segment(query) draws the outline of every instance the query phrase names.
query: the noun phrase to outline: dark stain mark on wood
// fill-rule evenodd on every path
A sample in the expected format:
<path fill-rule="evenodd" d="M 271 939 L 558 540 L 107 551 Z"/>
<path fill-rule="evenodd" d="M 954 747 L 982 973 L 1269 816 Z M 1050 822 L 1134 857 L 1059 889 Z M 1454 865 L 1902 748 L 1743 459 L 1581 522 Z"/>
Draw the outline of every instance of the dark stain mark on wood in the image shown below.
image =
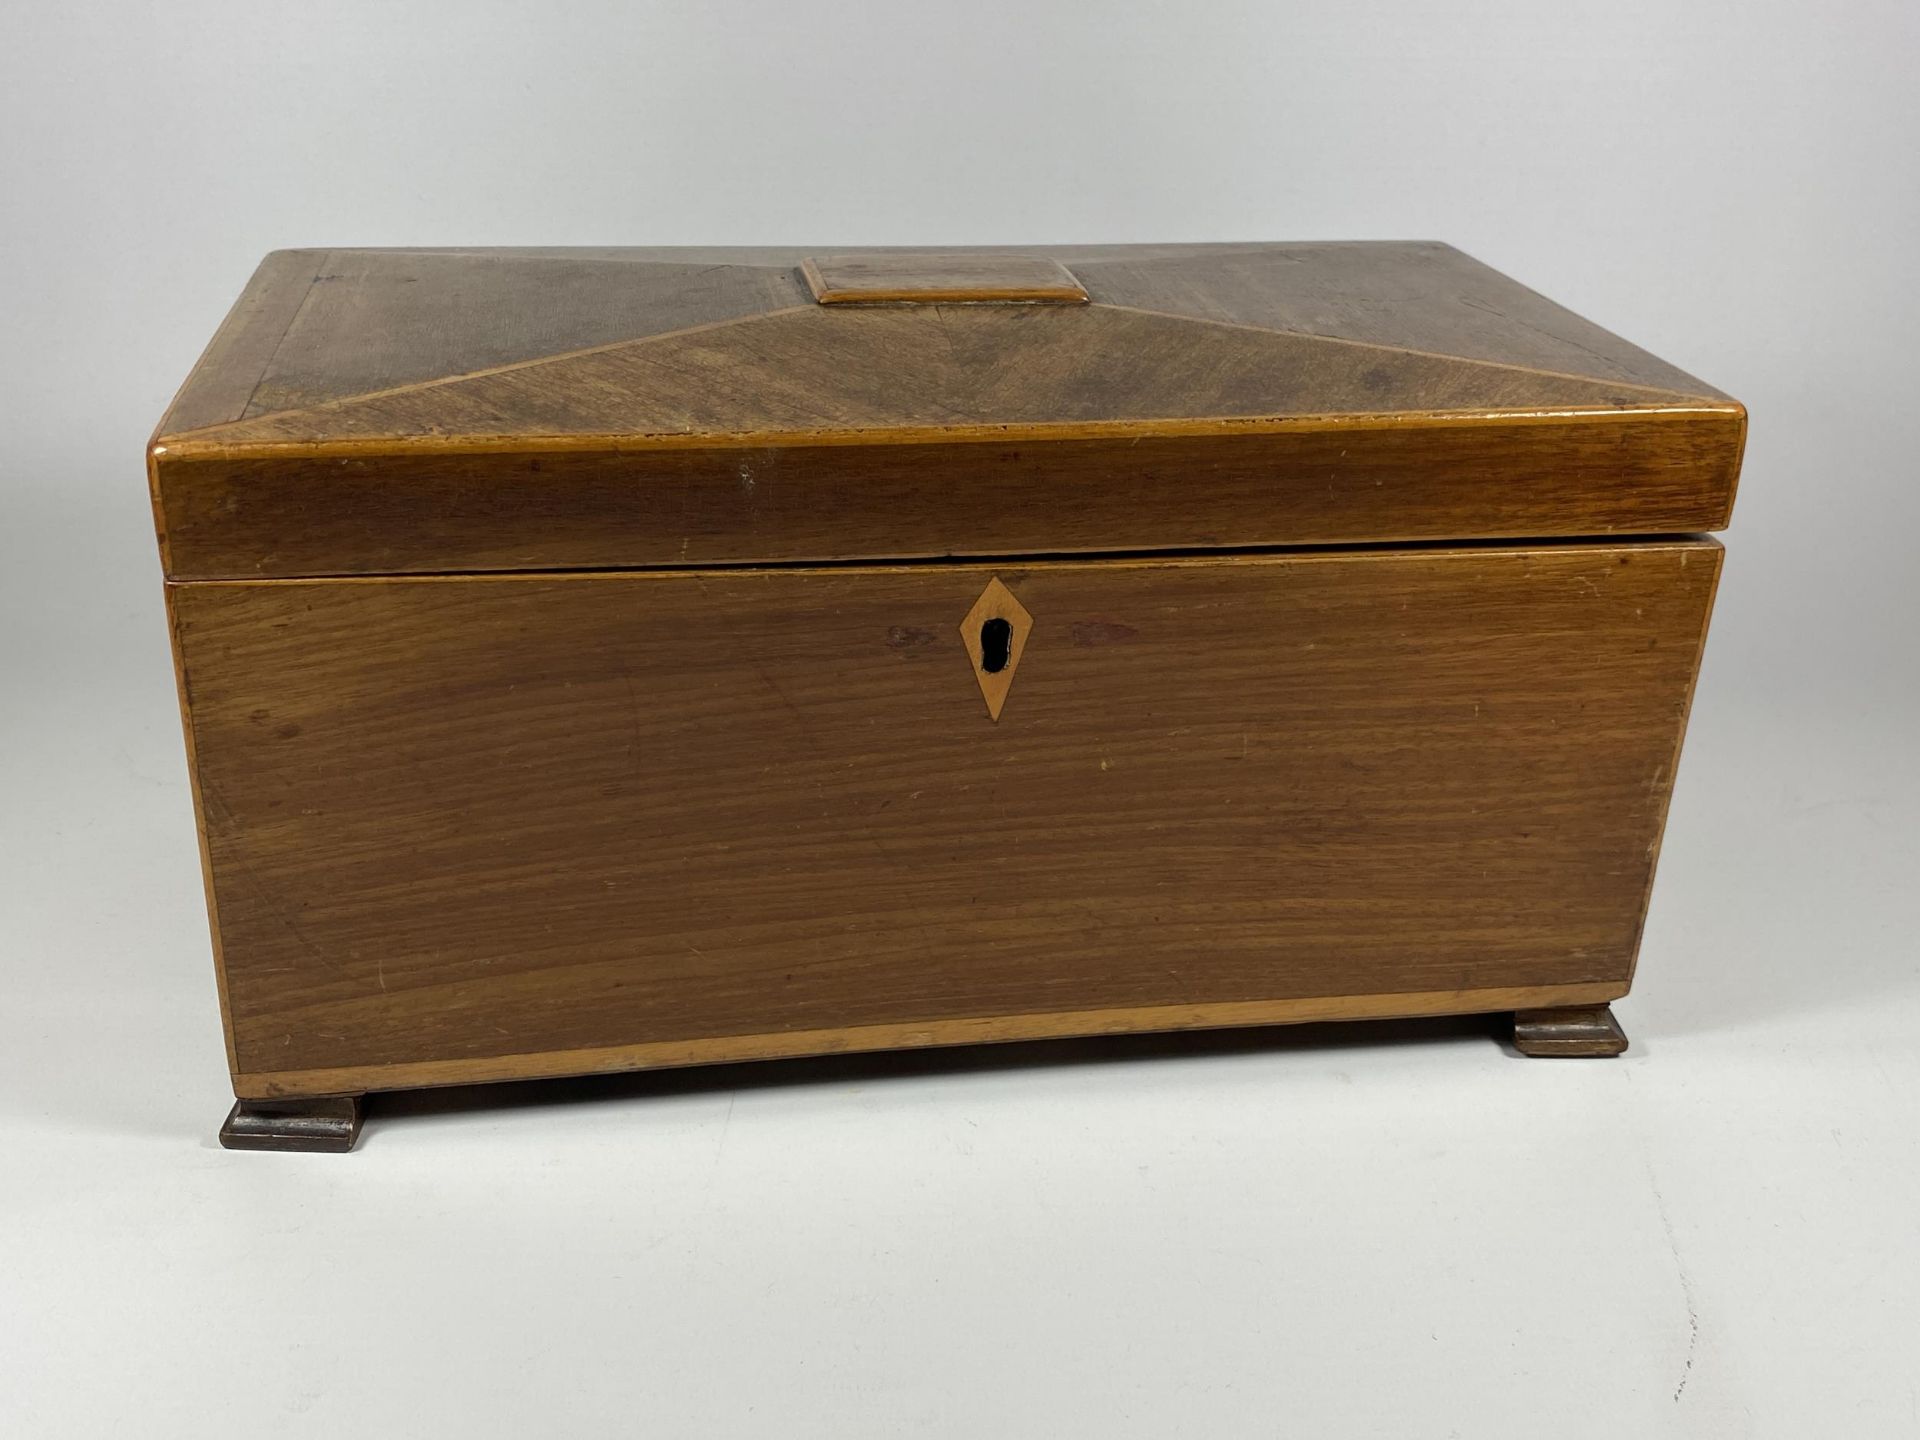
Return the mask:
<path fill-rule="evenodd" d="M 1115 622 L 1095 620 L 1073 622 L 1069 627 L 1069 634 L 1073 644 L 1080 647 L 1092 647 L 1127 642 L 1139 634 L 1135 627 Z"/>
<path fill-rule="evenodd" d="M 887 631 L 887 645 L 897 651 L 902 651 L 926 648 L 937 643 L 935 635 L 929 630 L 917 627 L 893 626 Z"/>

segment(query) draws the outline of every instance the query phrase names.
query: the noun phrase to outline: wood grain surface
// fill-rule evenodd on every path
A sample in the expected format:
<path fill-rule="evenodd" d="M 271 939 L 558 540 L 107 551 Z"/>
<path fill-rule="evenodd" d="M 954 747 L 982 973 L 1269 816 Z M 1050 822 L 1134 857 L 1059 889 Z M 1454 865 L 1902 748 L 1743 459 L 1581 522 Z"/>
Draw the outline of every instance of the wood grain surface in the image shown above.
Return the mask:
<path fill-rule="evenodd" d="M 1687 533 L 1728 523 L 1742 434 L 1711 417 L 1674 413 L 1374 427 L 1331 425 L 1241 436 L 899 444 L 829 444 L 729 452 L 693 448 L 649 453 L 642 478 L 625 450 L 545 450 L 524 441 L 501 453 L 423 446 L 405 453 L 318 451 L 269 459 L 204 458 L 176 463 L 160 520 L 168 573 L 177 579 L 499 571 L 1265 547 L 1298 544 Z"/>
<path fill-rule="evenodd" d="M 569 360 L 577 353 L 745 320 L 728 338 L 743 355 L 755 347 L 758 318 L 816 306 L 799 267 L 826 249 L 687 248 L 617 249 L 351 249 L 280 251 L 267 257 L 157 432 L 170 439 L 302 407 L 353 406 L 362 396 L 509 367 Z M 1725 394 L 1450 247 L 1435 241 L 975 248 L 965 254 L 1036 259 L 1063 266 L 1088 292 L 1094 308 L 1155 312 L 1205 331 L 1227 328 L 1302 336 L 1389 352 L 1406 351 L 1518 371 L 1577 378 L 1685 398 L 1727 401 Z M 951 424 L 934 396 L 903 386 L 900 423 Z M 934 247 L 862 247 L 862 254 L 910 259 L 956 255 Z M 333 435 L 332 411 L 313 416 L 310 439 Z M 1175 391 L 1158 418 L 1177 418 L 1186 397 Z M 921 316 L 935 334 L 949 316 Z M 1061 307 L 1048 314 L 1086 316 L 1083 307 Z M 748 409 L 741 425 L 761 424 Z"/>
<path fill-rule="evenodd" d="M 1601 1003 L 1627 987 L 1721 552 L 1701 540 L 1156 560 L 174 584 L 170 590 L 206 829 L 236 1073 L 256 1096 L 662 1063 L 827 1048 L 1046 1016 L 1035 1033 L 1243 1021 L 1207 1018 L 1371 996 L 1379 1014 L 1470 992 L 1526 1007 Z M 997 724 L 988 717 L 958 625 L 996 574 L 1033 617 L 1015 685 Z"/>
<path fill-rule="evenodd" d="M 1744 441 L 1745 411 L 1728 397 L 1445 246 L 1406 244 L 1089 247 L 967 253 L 875 252 L 862 263 L 911 279 L 1013 270 L 1069 274 L 1089 304 L 816 305 L 797 251 L 299 251 L 269 257 L 155 435 L 149 465 L 169 575 L 179 579 L 1082 552 L 1690 532 L 1726 523 Z"/>

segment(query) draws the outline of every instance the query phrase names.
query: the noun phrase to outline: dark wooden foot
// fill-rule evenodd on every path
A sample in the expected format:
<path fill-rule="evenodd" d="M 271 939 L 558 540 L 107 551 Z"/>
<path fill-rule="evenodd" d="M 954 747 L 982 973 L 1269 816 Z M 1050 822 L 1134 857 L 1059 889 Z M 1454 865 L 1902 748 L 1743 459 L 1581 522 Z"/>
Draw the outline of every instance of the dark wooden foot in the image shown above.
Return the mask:
<path fill-rule="evenodd" d="M 1516 1012 L 1514 1016 L 1514 1044 L 1523 1055 L 1540 1057 L 1574 1057 L 1617 1056 L 1628 1048 L 1628 1040 L 1607 1004 L 1594 1006 L 1542 1009 Z"/>
<path fill-rule="evenodd" d="M 238 1100 L 218 1133 L 221 1144 L 228 1149 L 281 1151 L 346 1152 L 354 1148 L 362 1123 L 362 1097 L 356 1096 L 273 1100 Z"/>

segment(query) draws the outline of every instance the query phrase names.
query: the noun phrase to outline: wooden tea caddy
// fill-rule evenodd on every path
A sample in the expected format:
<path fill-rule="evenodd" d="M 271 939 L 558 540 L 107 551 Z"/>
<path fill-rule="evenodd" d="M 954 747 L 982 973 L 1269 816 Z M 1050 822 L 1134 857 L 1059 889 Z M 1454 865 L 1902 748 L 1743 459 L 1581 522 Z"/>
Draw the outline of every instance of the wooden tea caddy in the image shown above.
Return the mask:
<path fill-rule="evenodd" d="M 1720 562 L 1746 424 L 1735 401 L 1443 245 L 1366 243 L 1032 248 L 957 252 L 727 249 L 285 251 L 268 256 L 159 427 L 149 458 L 235 1096 L 223 1141 L 239 1147 L 348 1149 L 366 1091 L 855 1050 L 1365 1017 L 1511 1012 L 1525 1054 L 1614 1054 L 1626 1045 L 1607 1005 L 1628 991 Z"/>

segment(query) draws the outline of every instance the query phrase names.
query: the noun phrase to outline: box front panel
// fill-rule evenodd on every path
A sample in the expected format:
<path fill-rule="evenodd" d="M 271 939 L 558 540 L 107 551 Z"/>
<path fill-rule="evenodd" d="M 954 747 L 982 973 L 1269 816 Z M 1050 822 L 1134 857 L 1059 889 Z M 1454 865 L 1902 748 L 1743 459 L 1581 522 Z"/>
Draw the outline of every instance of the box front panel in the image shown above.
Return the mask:
<path fill-rule="evenodd" d="M 448 1062 L 442 1080 L 521 1073 L 512 1058 L 613 1047 L 1101 1010 L 1159 1011 L 1275 1000 L 1575 985 L 1626 988 L 1721 552 L 1710 541 L 1164 560 L 177 584 L 172 586 L 237 1071 L 252 1077 Z"/>

